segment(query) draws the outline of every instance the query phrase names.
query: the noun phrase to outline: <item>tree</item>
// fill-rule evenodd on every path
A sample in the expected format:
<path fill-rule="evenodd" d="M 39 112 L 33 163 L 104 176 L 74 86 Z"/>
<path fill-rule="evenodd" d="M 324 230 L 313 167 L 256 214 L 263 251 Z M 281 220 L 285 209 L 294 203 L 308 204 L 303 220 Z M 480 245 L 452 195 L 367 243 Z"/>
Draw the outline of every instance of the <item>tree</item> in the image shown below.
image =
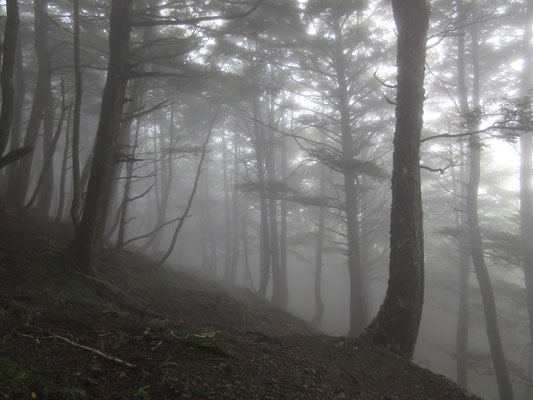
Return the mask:
<path fill-rule="evenodd" d="M 522 242 L 524 278 L 526 290 L 527 308 L 529 316 L 530 332 L 530 343 L 533 343 L 533 181 L 533 142 L 532 133 L 529 129 L 520 136 L 520 151 L 521 155 L 520 176 L 520 222 Z M 533 64 L 533 29 L 532 25 L 533 17 L 533 0 L 527 0 L 527 10 L 522 47 L 524 63 L 521 80 L 521 95 L 526 101 L 523 102 L 524 107 L 523 114 L 528 112 L 527 107 L 531 105 L 531 99 Z"/>
<path fill-rule="evenodd" d="M 10 0 L 6 2 L 7 14 L 4 43 L 3 44 L 2 65 L 1 77 L 2 105 L 0 117 L 0 156 L 3 154 L 8 142 L 12 127 L 15 108 L 15 93 L 13 79 L 15 70 L 17 42 L 19 22 L 18 4 L 17 0 Z"/>
<path fill-rule="evenodd" d="M 48 5 L 48 0 L 36 0 L 34 3 L 34 13 L 35 23 L 34 42 L 38 63 L 38 73 L 31 112 L 27 126 L 26 133 L 24 140 L 24 146 L 34 148 L 36 143 L 43 116 L 47 101 L 50 101 L 51 70 L 48 41 L 49 35 L 49 22 L 47 13 Z M 22 159 L 17 170 L 17 184 L 15 188 L 15 193 L 12 194 L 17 207 L 23 207 L 30 182 L 30 176 L 34 157 L 30 156 Z"/>
<path fill-rule="evenodd" d="M 481 153 L 482 143 L 478 133 L 469 137 L 469 155 L 470 167 L 468 179 L 466 201 L 466 209 L 470 250 L 475 273 L 478 281 L 482 299 L 488 338 L 500 395 L 501 399 L 512 400 L 514 396 L 501 341 L 494 296 L 494 292 L 483 253 L 483 243 L 478 214 L 478 194 L 481 171 Z M 467 132 L 475 132 L 479 130 L 481 119 L 480 96 L 480 71 L 478 33 L 478 27 L 475 23 L 470 26 L 470 33 L 472 44 L 472 66 L 473 74 L 472 107 L 469 106 L 465 78 L 465 64 L 463 54 L 459 54 L 458 65 L 460 111 L 464 119 Z"/>
<path fill-rule="evenodd" d="M 117 160 L 117 150 L 123 106 L 128 79 L 129 65 L 129 49 L 131 0 L 113 0 L 111 7 L 109 42 L 110 54 L 106 82 L 102 98 L 99 124 L 97 130 L 94 154 L 82 218 L 76 229 L 76 233 L 71 245 L 71 250 L 76 263 L 85 273 L 94 274 L 91 262 L 101 249 L 112 189 L 113 174 Z"/>
<path fill-rule="evenodd" d="M 295 43 L 295 57 L 299 63 L 298 85 L 317 93 L 309 97 L 315 100 L 317 108 L 310 116 L 307 112 L 300 120 L 300 124 L 308 129 L 308 133 L 301 139 L 309 149 L 310 155 L 328 166 L 336 175 L 336 185 L 342 194 L 338 200 L 344 231 L 341 235 L 344 239 L 343 251 L 346 255 L 350 286 L 350 326 L 348 335 L 357 336 L 363 331 L 368 319 L 366 270 L 369 266 L 362 263 L 361 237 L 361 226 L 364 210 L 361 200 L 364 189 L 361 184 L 363 177 L 369 177 L 373 180 L 380 180 L 385 174 L 375 162 L 375 155 L 380 147 L 377 132 L 384 130 L 387 118 L 378 91 L 378 83 L 370 72 L 386 53 L 373 41 L 369 41 L 366 34 L 372 25 L 372 16 L 364 17 L 366 2 L 339 1 L 330 3 L 308 2 L 306 13 L 309 27 L 316 31 L 316 35 L 303 35 L 302 44 Z M 313 131 L 318 129 L 326 138 L 321 142 L 313 138 Z"/>
<path fill-rule="evenodd" d="M 387 293 L 378 314 L 365 331 L 364 337 L 371 342 L 387 348 L 401 357 L 409 359 L 412 357 L 418 333 L 424 298 L 424 262 L 423 231 L 419 160 L 420 144 L 420 136 L 423 123 L 424 86 L 426 41 L 429 24 L 429 3 L 425 0 L 393 0 L 392 5 L 395 22 L 398 30 L 397 51 L 397 83 L 396 128 L 394 138 L 392 185 L 392 206 L 391 211 L 389 279 Z"/>

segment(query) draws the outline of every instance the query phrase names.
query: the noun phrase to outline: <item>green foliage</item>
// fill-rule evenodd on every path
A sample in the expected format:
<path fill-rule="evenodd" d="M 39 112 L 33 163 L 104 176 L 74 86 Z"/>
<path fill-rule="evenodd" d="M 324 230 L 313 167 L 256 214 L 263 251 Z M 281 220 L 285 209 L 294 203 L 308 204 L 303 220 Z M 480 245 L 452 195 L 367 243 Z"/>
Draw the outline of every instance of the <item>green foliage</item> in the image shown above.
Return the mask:
<path fill-rule="evenodd" d="M 134 394 L 134 399 L 137 400 L 141 400 L 148 399 L 150 398 L 148 393 L 147 391 L 150 387 L 150 385 L 146 385 L 144 386 L 138 388 L 138 389 Z"/>

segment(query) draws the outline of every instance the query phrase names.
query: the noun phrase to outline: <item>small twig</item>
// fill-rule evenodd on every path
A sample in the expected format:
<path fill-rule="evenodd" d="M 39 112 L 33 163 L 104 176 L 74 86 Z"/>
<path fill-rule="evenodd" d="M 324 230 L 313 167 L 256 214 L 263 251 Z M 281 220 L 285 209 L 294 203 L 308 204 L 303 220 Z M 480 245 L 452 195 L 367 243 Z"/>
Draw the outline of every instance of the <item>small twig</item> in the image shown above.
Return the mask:
<path fill-rule="evenodd" d="M 346 373 L 351 379 L 352 377 L 352 379 L 355 384 L 359 384 L 360 383 L 358 379 L 352 374 L 350 372 L 343 368 L 342 371 Z"/>
<path fill-rule="evenodd" d="M 163 343 L 163 340 L 162 340 L 158 342 L 155 346 L 151 347 L 152 352 L 153 351 Z"/>
<path fill-rule="evenodd" d="M 107 359 L 124 365 L 130 368 L 136 368 L 136 365 L 125 361 L 113 356 L 111 356 L 91 347 L 84 345 L 80 344 L 62 336 L 47 331 L 41 328 L 27 324 L 28 327 L 37 329 L 51 335 L 47 338 L 52 338 L 56 339 L 61 340 L 71 345 L 94 353 L 102 357 Z"/>

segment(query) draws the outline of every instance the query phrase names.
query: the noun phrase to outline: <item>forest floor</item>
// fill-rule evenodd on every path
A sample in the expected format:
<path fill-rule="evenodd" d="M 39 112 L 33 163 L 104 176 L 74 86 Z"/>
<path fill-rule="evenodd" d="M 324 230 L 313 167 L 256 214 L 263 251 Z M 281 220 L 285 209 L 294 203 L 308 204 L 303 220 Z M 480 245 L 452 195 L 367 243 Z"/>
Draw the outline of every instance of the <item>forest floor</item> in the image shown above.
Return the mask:
<path fill-rule="evenodd" d="M 154 268 L 154 262 L 135 253 L 106 251 L 98 267 L 98 280 L 85 278 L 69 264 L 63 252 L 73 233 L 69 225 L 58 225 L 32 217 L 3 213 L 0 217 L 0 399 L 135 399 L 323 399 L 436 400 L 476 399 L 445 378 L 357 340 L 322 335 L 303 321 L 273 306 L 246 290 L 228 290 L 188 272 Z"/>

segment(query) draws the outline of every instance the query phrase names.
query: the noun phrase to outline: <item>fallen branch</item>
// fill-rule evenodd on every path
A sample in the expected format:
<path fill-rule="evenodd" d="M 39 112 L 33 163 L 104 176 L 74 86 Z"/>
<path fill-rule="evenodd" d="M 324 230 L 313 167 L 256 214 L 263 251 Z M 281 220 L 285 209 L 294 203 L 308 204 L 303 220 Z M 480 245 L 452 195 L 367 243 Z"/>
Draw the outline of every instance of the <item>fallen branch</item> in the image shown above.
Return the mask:
<path fill-rule="evenodd" d="M 71 345 L 94 353 L 102 357 L 126 366 L 130 368 L 136 368 L 137 366 L 113 356 L 106 354 L 101 351 L 85 345 L 80 344 L 62 336 L 47 331 L 41 328 L 30 325 L 26 326 L 37 329 L 46 333 L 51 336 L 45 338 L 52 338 L 56 339 L 61 340 Z"/>

